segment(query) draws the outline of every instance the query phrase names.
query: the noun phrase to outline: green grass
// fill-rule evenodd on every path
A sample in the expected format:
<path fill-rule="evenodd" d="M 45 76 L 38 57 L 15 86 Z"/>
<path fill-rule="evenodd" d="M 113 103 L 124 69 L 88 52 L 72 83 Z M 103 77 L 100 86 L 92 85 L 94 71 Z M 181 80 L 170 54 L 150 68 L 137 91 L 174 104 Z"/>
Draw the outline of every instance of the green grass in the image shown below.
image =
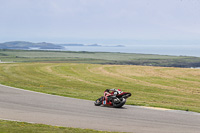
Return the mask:
<path fill-rule="evenodd" d="M 17 62 L 51 62 L 80 63 L 101 64 L 108 64 L 129 65 L 141 65 L 152 66 L 156 66 L 183 67 L 199 67 L 200 65 L 200 57 L 175 56 L 160 55 L 144 54 L 123 53 L 119 53 L 97 52 L 81 52 L 59 51 L 41 51 L 33 50 L 35 51 L 21 50 L 0 50 L 0 60 L 4 61 Z"/>
<path fill-rule="evenodd" d="M 24 122 L 10 121 L 0 120 L 0 132 L 3 133 L 118 133 L 116 132 L 98 131 L 90 129 L 88 129 L 72 128 L 66 127 L 53 126 L 41 124 L 33 124 Z"/>
<path fill-rule="evenodd" d="M 200 112 L 200 69 L 180 68 L 158 67 L 143 66 L 123 65 L 109 65 L 87 64 L 61 63 L 12 63 L 10 64 L 0 64 L 0 83 L 2 84 L 35 91 L 51 94 L 90 100 L 95 100 L 99 97 L 103 95 L 103 90 L 111 88 L 118 88 L 124 91 L 131 92 L 133 95 L 127 100 L 127 104 L 133 105 L 137 105 L 175 109 L 191 111 Z"/>

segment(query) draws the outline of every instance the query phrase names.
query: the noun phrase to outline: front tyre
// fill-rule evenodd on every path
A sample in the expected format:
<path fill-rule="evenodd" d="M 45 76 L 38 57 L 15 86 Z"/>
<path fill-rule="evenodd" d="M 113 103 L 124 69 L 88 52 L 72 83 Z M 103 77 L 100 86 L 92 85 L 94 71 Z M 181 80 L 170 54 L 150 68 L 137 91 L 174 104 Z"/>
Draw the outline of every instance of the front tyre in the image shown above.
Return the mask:
<path fill-rule="evenodd" d="M 94 102 L 95 106 L 100 106 L 102 104 L 103 98 L 101 98 L 103 97 L 99 98 Z"/>
<path fill-rule="evenodd" d="M 126 99 L 125 98 L 121 98 L 120 100 L 121 101 L 116 103 L 114 102 L 113 101 L 113 106 L 116 108 L 120 108 L 121 107 L 126 103 Z"/>

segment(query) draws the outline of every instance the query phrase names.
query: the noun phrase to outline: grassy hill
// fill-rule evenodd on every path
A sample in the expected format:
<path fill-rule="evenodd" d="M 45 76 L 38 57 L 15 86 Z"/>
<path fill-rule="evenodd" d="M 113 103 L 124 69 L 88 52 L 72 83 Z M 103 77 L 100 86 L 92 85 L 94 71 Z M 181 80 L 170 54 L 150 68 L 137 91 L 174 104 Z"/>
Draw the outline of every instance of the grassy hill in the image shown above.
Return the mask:
<path fill-rule="evenodd" d="M 103 91 L 108 88 L 118 88 L 132 93 L 133 95 L 129 98 L 127 103 L 133 105 L 138 105 L 168 108 L 193 111 L 200 112 L 200 69 L 180 68 L 158 67 L 144 66 L 122 65 L 109 65 L 87 64 L 61 63 L 11 63 L 9 64 L 0 64 L 0 83 L 3 84 L 20 88 L 46 93 L 70 97 L 92 100 L 95 100 L 99 97 L 103 95 Z"/>

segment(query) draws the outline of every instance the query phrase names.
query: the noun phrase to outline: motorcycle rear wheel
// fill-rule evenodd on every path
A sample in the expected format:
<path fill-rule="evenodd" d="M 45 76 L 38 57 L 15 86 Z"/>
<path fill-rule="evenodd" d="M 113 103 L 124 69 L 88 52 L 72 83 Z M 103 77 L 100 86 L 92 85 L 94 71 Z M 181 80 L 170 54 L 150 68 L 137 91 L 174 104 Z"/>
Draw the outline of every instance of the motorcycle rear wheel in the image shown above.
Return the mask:
<path fill-rule="evenodd" d="M 119 100 L 121 101 L 119 103 L 115 103 L 113 100 L 113 105 L 115 108 L 119 108 L 123 106 L 126 102 L 126 100 L 127 99 L 123 98 Z"/>

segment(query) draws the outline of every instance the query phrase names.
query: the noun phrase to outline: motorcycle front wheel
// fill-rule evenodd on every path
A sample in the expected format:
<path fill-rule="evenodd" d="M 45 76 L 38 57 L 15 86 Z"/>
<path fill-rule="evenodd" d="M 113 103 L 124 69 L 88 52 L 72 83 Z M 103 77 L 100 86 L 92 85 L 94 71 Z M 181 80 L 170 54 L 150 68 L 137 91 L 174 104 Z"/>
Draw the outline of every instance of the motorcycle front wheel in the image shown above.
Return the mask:
<path fill-rule="evenodd" d="M 103 98 L 101 98 L 103 97 L 99 98 L 94 102 L 95 106 L 100 106 L 102 104 Z"/>

